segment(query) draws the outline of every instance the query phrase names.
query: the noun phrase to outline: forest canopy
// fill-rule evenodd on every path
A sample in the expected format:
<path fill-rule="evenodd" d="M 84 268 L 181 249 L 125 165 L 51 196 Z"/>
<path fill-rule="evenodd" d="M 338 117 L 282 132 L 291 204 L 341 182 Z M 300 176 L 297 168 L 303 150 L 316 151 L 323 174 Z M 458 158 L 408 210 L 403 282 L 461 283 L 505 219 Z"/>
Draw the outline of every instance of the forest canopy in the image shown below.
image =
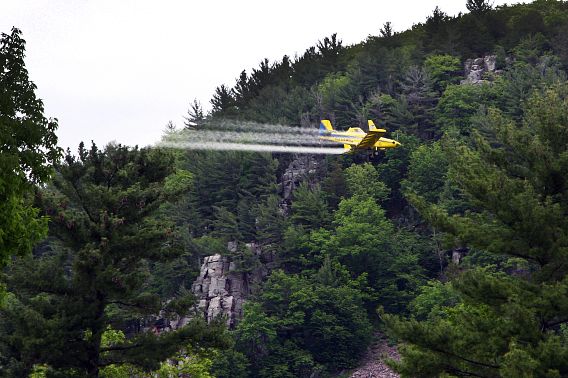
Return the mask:
<path fill-rule="evenodd" d="M 329 118 L 336 128 L 366 127 L 370 118 L 402 142 L 401 147 L 374 157 L 360 154 L 321 157 L 272 153 L 196 151 L 95 144 L 62 154 L 56 146 L 56 120 L 46 119 L 24 66 L 24 42 L 18 29 L 2 36 L 0 51 L 0 166 L 0 255 L 5 296 L 0 309 L 0 376 L 95 376 L 298 377 L 333 377 L 357 367 L 372 341 L 388 342 L 397 347 L 400 359 L 387 362 L 402 376 L 559 377 L 568 375 L 568 81 L 568 2 L 551 0 L 495 7 L 485 0 L 467 0 L 468 13 L 451 16 L 438 7 L 425 20 L 402 32 L 387 22 L 363 42 L 346 46 L 336 34 L 324 38 L 297 57 L 263 61 L 250 72 L 242 71 L 232 85 L 220 84 L 210 100 L 212 110 L 207 113 L 197 99 L 190 101 L 183 128 L 196 133 L 224 120 L 312 127 Z M 221 287 L 203 285 L 222 269 Z M 241 309 L 235 305 L 238 295 L 245 299 Z M 180 132 L 172 123 L 166 133 Z"/>

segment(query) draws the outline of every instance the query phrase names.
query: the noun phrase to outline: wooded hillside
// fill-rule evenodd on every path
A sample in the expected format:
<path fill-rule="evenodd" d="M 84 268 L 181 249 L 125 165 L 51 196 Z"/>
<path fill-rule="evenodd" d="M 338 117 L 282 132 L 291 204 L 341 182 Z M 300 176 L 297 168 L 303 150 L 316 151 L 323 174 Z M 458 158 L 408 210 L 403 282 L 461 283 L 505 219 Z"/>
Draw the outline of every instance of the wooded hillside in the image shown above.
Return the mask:
<path fill-rule="evenodd" d="M 319 377 L 338 376 L 357 366 L 376 332 L 386 333 L 403 358 L 390 364 L 404 377 L 465 376 L 492 377 L 559 377 L 568 375 L 568 2 L 547 0 L 493 9 L 487 0 L 467 0 L 468 13 L 450 17 L 437 7 L 425 21 L 399 33 L 389 22 L 361 43 L 345 47 L 338 35 L 326 36 L 302 55 L 273 62 L 264 59 L 252 72 L 241 71 L 233 86 L 220 85 L 211 98 L 212 112 L 206 113 L 198 100 L 191 101 L 184 126 L 171 125 L 165 133 L 206 130 L 223 121 L 316 128 L 321 119 L 330 119 L 335 128 L 366 127 L 369 118 L 403 144 L 372 159 L 365 154 L 321 156 L 225 151 L 191 151 L 109 145 L 84 147 L 61 154 L 54 146 L 56 122 L 46 120 L 25 73 L 21 32 L 14 30 L 0 40 L 0 152 L 0 215 L 0 253 L 3 263 L 4 300 L 0 309 L 0 374 L 7 376 L 72 376 Z M 20 139 L 28 140 L 29 150 L 22 150 Z"/>

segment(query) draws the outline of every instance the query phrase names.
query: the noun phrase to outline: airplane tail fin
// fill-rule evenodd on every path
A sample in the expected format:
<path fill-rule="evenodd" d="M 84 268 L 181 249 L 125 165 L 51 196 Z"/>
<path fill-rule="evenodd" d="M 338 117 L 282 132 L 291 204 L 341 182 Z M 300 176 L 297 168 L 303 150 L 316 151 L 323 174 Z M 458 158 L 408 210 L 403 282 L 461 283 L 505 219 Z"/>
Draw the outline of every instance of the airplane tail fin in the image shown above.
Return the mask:
<path fill-rule="evenodd" d="M 321 120 L 319 130 L 319 135 L 323 135 L 327 134 L 331 131 L 333 131 L 333 128 L 330 121 L 328 120 Z"/>
<path fill-rule="evenodd" d="M 369 131 L 376 131 L 377 129 L 373 121 L 372 120 L 368 120 L 368 125 Z"/>

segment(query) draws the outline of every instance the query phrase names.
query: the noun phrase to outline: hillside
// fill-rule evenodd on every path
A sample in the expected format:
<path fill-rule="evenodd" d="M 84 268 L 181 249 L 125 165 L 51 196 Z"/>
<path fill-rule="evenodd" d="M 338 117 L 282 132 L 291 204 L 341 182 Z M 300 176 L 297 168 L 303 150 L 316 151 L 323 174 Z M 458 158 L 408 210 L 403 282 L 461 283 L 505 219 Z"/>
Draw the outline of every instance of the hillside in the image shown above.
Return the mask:
<path fill-rule="evenodd" d="M 150 376 L 233 377 L 333 377 L 369 362 L 368 349 L 376 333 L 386 334 L 402 359 L 388 363 L 402 376 L 568 377 L 568 82 L 568 2 L 547 0 L 493 9 L 485 0 L 468 0 L 469 13 L 451 17 L 437 7 L 426 20 L 403 32 L 393 32 L 390 23 L 361 43 L 345 47 L 337 35 L 326 37 L 294 59 L 287 56 L 276 62 L 263 61 L 251 72 L 242 71 L 232 87 L 220 84 L 211 99 L 212 111 L 206 114 L 198 100 L 191 101 L 183 128 L 198 133 L 225 122 L 316 128 L 321 119 L 329 119 L 336 128 L 365 127 L 370 118 L 403 145 L 372 158 L 366 154 L 326 156 L 228 151 L 192 151 L 110 145 L 100 148 L 94 145 L 37 160 L 57 173 L 29 183 L 25 164 L 20 172 L 11 199 L 28 212 L 0 209 L 12 215 L 13 248 L 6 248 L 0 232 L 6 291 L 0 314 L 0 374 L 7 376 Z M 15 95 L 27 82 L 18 31 L 2 36 L 2 56 L 22 73 L 6 93 L 4 104 L 29 104 Z M 1 127 L 19 127 L 29 122 L 44 126 L 33 135 L 53 133 L 57 125 L 48 126 L 42 108 L 22 108 L 28 118 L 1 111 Z M 35 227 L 13 227 L 20 219 Z M 41 147 L 14 158 L 27 159 Z M 168 135 L 181 132 L 170 124 Z"/>

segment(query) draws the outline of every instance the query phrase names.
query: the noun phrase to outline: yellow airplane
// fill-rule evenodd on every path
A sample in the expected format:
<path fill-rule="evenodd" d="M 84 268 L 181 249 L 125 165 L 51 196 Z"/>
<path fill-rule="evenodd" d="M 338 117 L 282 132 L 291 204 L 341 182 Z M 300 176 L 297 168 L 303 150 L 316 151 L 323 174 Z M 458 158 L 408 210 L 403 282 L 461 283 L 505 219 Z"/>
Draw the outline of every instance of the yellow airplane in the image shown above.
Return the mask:
<path fill-rule="evenodd" d="M 321 120 L 319 131 L 320 139 L 339 143 L 343 144 L 346 153 L 351 153 L 364 150 L 373 150 L 377 154 L 378 150 L 382 150 L 399 147 L 401 144 L 397 141 L 383 137 L 386 133 L 386 129 L 378 129 L 372 120 L 368 120 L 369 131 L 367 133 L 358 127 L 350 128 L 346 131 L 338 131 L 334 130 L 329 120 Z"/>

